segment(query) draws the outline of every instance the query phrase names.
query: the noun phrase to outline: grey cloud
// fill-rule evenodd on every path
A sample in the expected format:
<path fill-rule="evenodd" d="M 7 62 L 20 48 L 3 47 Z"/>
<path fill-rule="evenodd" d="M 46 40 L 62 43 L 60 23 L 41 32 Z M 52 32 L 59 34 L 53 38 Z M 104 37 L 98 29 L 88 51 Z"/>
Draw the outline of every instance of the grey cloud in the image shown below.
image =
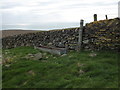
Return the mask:
<path fill-rule="evenodd" d="M 111 2 L 113 3 L 105 2 L 97 2 L 95 3 L 81 3 L 68 5 L 62 6 L 63 9 L 78 8 L 85 8 L 90 7 L 88 8 L 93 7 L 99 7 L 106 6 L 117 5 L 117 2 Z"/>
<path fill-rule="evenodd" d="M 101 8 L 101 6 L 109 7 L 116 5 L 117 5 L 117 3 L 113 1 L 114 2 L 103 2 L 99 1 L 91 3 L 87 2 L 89 3 L 75 2 L 74 4 L 70 3 L 68 3 L 62 4 L 63 0 L 58 0 L 44 1 L 44 0 L 41 2 L 33 0 L 30 0 L 30 1 L 34 1 L 35 1 L 33 5 L 30 3 L 29 5 L 29 1 L 26 3 L 25 0 L 21 0 L 21 2 L 13 1 L 15 2 L 9 2 L 9 0 L 5 0 L 7 1 L 3 3 L 2 8 L 3 9 L 10 9 L 9 13 L 8 11 L 5 11 L 2 16 L 3 16 L 3 24 L 4 28 L 29 28 L 29 29 L 33 28 L 44 29 L 61 28 L 73 26 L 77 26 L 80 24 L 75 24 L 76 21 L 72 20 L 75 22 L 70 22 L 70 23 L 64 20 L 65 23 L 59 23 L 63 21 L 63 19 L 68 18 L 66 19 L 71 19 L 71 17 L 68 17 L 74 13 L 74 10 L 79 10 L 77 9 L 83 10 L 81 9 L 88 8 L 84 10 L 86 11 L 85 12 L 90 8 L 97 8 L 95 7 Z M 28 12 L 23 12 L 25 13 L 20 12 L 19 14 L 14 14 L 14 12 L 12 12 L 12 9 L 16 7 L 25 7 L 30 8 Z M 61 11 L 68 11 L 68 9 L 75 9 L 70 12 L 69 14 L 64 16 L 63 12 Z M 31 24 L 28 26 L 16 26 L 16 24 Z M 80 14 L 80 12 L 76 13 L 75 11 L 75 13 L 73 17 L 77 17 L 76 16 L 75 14 Z M 84 16 L 84 15 L 81 17 L 77 16 L 80 18 L 83 18 Z M 55 5 L 55 7 L 51 7 L 50 6 Z M 50 23 L 45 23 L 47 22 L 52 22 Z M 13 24 L 14 25 L 9 25 L 9 24 Z M 59 5 L 57 6 L 57 3 Z M 87 21 L 89 19 L 88 17 Z M 110 13 L 111 14 L 114 12 Z M 79 20 L 78 21 L 79 23 Z M 53 23 L 54 22 L 56 23 Z M 43 24 L 44 23 L 46 24 Z"/>
<path fill-rule="evenodd" d="M 57 3 L 53 0 L 53 1 L 46 2 L 42 1 L 44 2 L 38 2 L 38 5 L 45 6 L 52 4 L 53 4 Z"/>
<path fill-rule="evenodd" d="M 22 6 L 29 7 L 40 7 L 38 6 L 42 7 L 40 6 L 46 6 L 51 4 L 55 4 L 57 0 L 56 1 L 52 0 L 54 1 L 47 1 L 37 2 L 33 2 L 37 4 L 38 5 L 29 5 L 30 2 L 28 1 L 29 2 L 25 2 L 25 0 L 24 0 L 21 2 L 11 2 L 8 0 L 5 1 L 7 2 L 2 2 L 2 6 L 0 8 L 3 9 L 8 9 L 18 7 L 24 7 Z M 34 1 L 35 0 L 33 0 L 33 1 Z M 23 1 L 24 1 L 24 2 L 23 3 Z"/>
<path fill-rule="evenodd" d="M 9 2 L 3 2 L 1 3 L 1 7 L 0 8 L 3 9 L 8 9 L 20 6 L 22 6 L 22 3 L 17 2 L 13 2 L 7 1 Z"/>

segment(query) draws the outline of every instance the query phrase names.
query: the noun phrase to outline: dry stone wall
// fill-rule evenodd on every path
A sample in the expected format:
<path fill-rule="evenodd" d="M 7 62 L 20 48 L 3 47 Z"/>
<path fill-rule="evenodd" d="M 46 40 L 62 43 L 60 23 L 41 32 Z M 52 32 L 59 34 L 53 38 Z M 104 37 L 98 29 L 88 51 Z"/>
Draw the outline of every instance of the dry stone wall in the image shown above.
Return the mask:
<path fill-rule="evenodd" d="M 90 23 L 85 26 L 85 31 L 84 29 L 85 33 L 84 31 L 85 38 L 83 38 L 89 40 L 89 44 L 85 46 L 87 47 L 84 48 L 87 48 L 99 50 L 103 49 L 104 50 L 116 50 L 120 49 L 120 19 L 118 18 L 114 18 L 116 19 L 105 20 L 97 21 Z"/>
<path fill-rule="evenodd" d="M 2 38 L 2 43 L 3 48 L 14 48 L 20 46 L 46 46 L 59 47 L 63 48 L 67 46 L 69 50 L 70 49 L 77 49 L 78 38 L 78 34 L 79 28 L 73 28 L 66 30 L 66 29 L 50 31 L 41 32 L 25 34 L 18 35 Z M 93 50 L 110 49 L 114 49 L 112 50 L 119 49 L 120 47 L 120 20 L 119 18 L 115 18 L 115 19 L 106 20 L 91 22 L 93 23 L 86 24 L 86 26 L 84 28 L 83 37 L 83 41 L 82 46 L 84 49 L 88 49 L 90 50 L 95 49 Z"/>
<path fill-rule="evenodd" d="M 80 29 L 76 28 L 71 28 L 73 29 L 66 30 L 62 30 L 50 31 L 42 32 L 32 33 L 19 35 L 7 37 L 2 40 L 3 41 L 2 45 L 3 43 L 3 48 L 12 48 L 20 46 L 48 46 L 59 47 L 64 48 L 66 44 L 67 46 L 68 44 L 68 46 L 70 49 L 74 49 L 78 39 L 78 30 Z M 75 45 L 73 45 L 74 43 Z M 71 45 L 73 46 L 70 46 Z"/>

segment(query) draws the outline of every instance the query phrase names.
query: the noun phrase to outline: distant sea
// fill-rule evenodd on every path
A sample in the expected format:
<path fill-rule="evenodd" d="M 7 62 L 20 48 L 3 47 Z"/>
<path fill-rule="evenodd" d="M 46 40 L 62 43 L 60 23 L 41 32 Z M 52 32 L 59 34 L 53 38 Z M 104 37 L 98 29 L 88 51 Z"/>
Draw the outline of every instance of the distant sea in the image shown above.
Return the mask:
<path fill-rule="evenodd" d="M 18 24 L 14 25 L 16 24 L 11 24 L 9 25 L 10 24 L 4 25 L 3 23 L 2 27 L 2 30 L 9 30 L 10 28 L 10 30 L 14 29 L 18 29 L 29 30 L 47 30 L 60 29 L 68 28 L 79 27 L 79 22 L 73 22 L 69 23 L 41 23 L 27 24 L 23 25 L 25 24 L 18 25 L 20 24 L 16 25 Z"/>

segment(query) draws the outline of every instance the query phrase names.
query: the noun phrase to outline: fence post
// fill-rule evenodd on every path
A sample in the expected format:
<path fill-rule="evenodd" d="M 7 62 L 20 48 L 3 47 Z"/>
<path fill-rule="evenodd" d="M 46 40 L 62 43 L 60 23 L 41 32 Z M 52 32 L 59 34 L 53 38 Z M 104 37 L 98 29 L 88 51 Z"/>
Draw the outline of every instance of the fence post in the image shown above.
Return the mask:
<path fill-rule="evenodd" d="M 84 20 L 81 20 L 80 23 L 79 35 L 78 40 L 78 49 L 77 50 L 78 52 L 81 51 L 82 41 L 82 36 L 83 28 Z"/>
<path fill-rule="evenodd" d="M 67 53 L 68 51 L 68 44 L 65 44 L 65 47 Z"/>
<path fill-rule="evenodd" d="M 105 15 L 107 21 L 108 18 L 108 17 L 109 16 Z"/>
<path fill-rule="evenodd" d="M 94 14 L 94 21 L 97 21 L 97 14 Z"/>

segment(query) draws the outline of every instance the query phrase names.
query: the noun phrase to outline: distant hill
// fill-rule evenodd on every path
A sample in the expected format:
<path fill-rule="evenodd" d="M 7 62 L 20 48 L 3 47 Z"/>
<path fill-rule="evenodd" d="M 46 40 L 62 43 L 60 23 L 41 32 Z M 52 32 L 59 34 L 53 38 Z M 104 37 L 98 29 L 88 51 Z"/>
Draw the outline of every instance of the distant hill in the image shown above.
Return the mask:
<path fill-rule="evenodd" d="M 13 36 L 13 35 L 24 34 L 29 33 L 38 32 L 40 30 L 2 30 L 2 37 Z M 1 35 L 0 37 L 1 39 Z"/>

